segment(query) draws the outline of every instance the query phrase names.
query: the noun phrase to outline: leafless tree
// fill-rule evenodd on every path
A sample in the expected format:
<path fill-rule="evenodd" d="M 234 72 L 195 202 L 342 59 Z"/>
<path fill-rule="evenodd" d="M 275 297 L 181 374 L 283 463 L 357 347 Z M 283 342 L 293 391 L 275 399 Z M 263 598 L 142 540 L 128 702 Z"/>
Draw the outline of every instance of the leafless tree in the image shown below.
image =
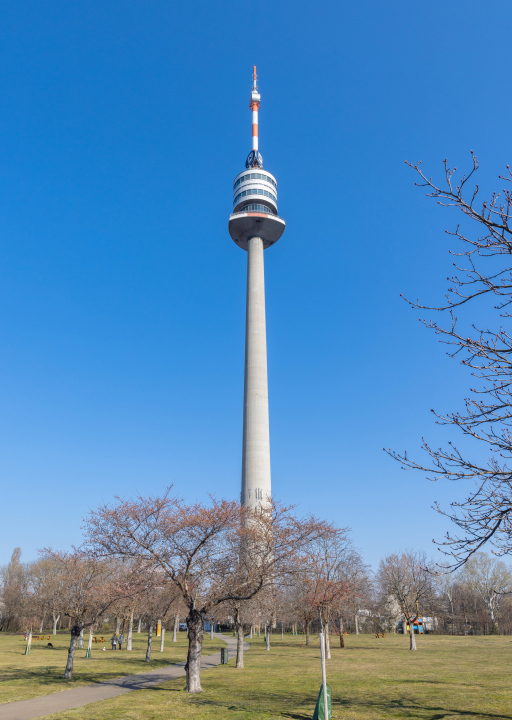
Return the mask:
<path fill-rule="evenodd" d="M 179 588 L 188 611 L 187 619 L 189 646 L 186 667 L 188 692 L 201 692 L 200 667 L 204 618 L 215 608 L 228 601 L 248 600 L 272 583 L 275 578 L 290 570 L 295 555 L 322 532 L 325 525 L 312 517 L 299 521 L 289 510 L 274 503 L 253 512 L 234 501 L 212 500 L 209 506 L 199 503 L 188 504 L 168 492 L 162 497 L 138 498 L 134 500 L 117 499 L 115 504 L 100 506 L 88 519 L 88 544 L 98 556 L 132 558 L 146 563 L 162 572 Z"/>
<path fill-rule="evenodd" d="M 21 560 L 21 548 L 14 548 L 10 561 L 6 566 L 2 568 L 0 575 L 1 579 L 1 593 L 3 600 L 0 618 L 0 630 L 6 630 L 11 631 L 19 629 L 21 623 L 25 612 L 28 593 L 29 579 L 26 567 Z"/>
<path fill-rule="evenodd" d="M 63 614 L 70 618 L 71 637 L 64 677 L 67 679 L 71 678 L 75 654 L 79 640 L 86 626 L 93 626 L 104 613 L 121 597 L 139 592 L 141 587 L 140 574 L 147 578 L 149 574 L 145 570 L 134 566 L 121 569 L 109 562 L 92 557 L 79 548 L 67 553 L 47 549 L 41 552 L 43 559 L 59 563 L 63 580 L 61 604 Z M 132 583 L 131 577 L 135 578 Z"/>
<path fill-rule="evenodd" d="M 480 552 L 474 554 L 466 563 L 461 574 L 461 578 L 480 595 L 489 613 L 491 621 L 492 632 L 498 633 L 498 614 L 504 595 L 512 592 L 512 574 L 507 566 L 501 561 L 491 557 L 485 553 Z"/>
<path fill-rule="evenodd" d="M 382 559 L 379 566 L 378 577 L 383 598 L 393 598 L 398 604 L 403 616 L 404 628 L 408 622 L 410 626 L 410 650 L 417 650 L 412 619 L 417 617 L 419 610 L 419 605 L 429 601 L 434 593 L 433 576 L 429 569 L 429 563 L 425 554 L 420 552 L 406 551 L 400 555 L 392 554 Z"/>
<path fill-rule="evenodd" d="M 508 183 L 512 182 L 512 175 L 508 165 L 506 176 L 499 176 L 505 188 L 479 204 L 479 186 L 469 190 L 469 184 L 478 168 L 478 163 L 472 152 L 473 168 L 457 182 L 445 159 L 445 185 L 437 184 L 423 173 L 420 164 L 411 165 L 420 176 L 419 187 L 427 187 L 427 196 L 435 198 L 439 205 L 456 208 L 462 215 L 462 221 L 450 235 L 456 239 L 456 248 L 450 251 L 454 258 L 454 275 L 448 279 L 450 285 L 444 302 L 433 307 L 416 302 L 410 303 L 414 308 L 449 313 L 450 321 L 444 325 L 432 320 L 422 321 L 449 347 L 448 354 L 469 369 L 474 380 L 462 412 L 440 413 L 433 411 L 438 423 L 454 428 L 475 442 L 475 453 L 473 458 L 450 439 L 447 448 L 434 448 L 425 440 L 422 447 L 430 457 L 430 465 L 415 461 L 406 454 L 387 451 L 406 468 L 427 472 L 429 479 L 470 480 L 474 487 L 463 501 L 453 501 L 449 510 L 436 509 L 455 523 L 459 530 L 454 534 L 448 533 L 444 542 L 439 543 L 453 558 L 451 569 L 459 567 L 488 541 L 498 555 L 512 553 L 512 473 L 510 462 L 512 455 L 512 336 L 507 327 L 512 299 L 512 227 L 511 222 L 512 192 Z M 489 317 L 489 323 L 475 322 L 475 303 L 482 304 Z M 478 460 L 479 444 L 484 452 L 487 461 Z"/>
<path fill-rule="evenodd" d="M 363 605 L 368 608 L 373 590 L 373 583 L 369 566 L 365 564 L 361 555 L 356 549 L 349 547 L 338 568 L 338 581 L 342 590 L 339 595 L 333 609 L 336 615 L 341 647 L 344 647 L 343 633 L 344 627 L 343 618 L 348 617 L 354 621 L 354 629 L 357 636 L 359 633 L 360 611 Z"/>
<path fill-rule="evenodd" d="M 57 625 L 62 611 L 64 594 L 66 585 L 62 564 L 58 561 L 51 557 L 45 557 L 31 564 L 29 568 L 31 596 L 31 603 L 41 617 L 41 633 L 44 616 L 48 613 L 52 619 L 52 630 L 54 636 L 57 632 Z"/>
<path fill-rule="evenodd" d="M 341 602 L 341 598 L 351 592 L 351 588 L 343 574 L 343 567 L 352 548 L 349 541 L 347 528 L 337 528 L 330 526 L 328 532 L 324 532 L 319 538 L 308 547 L 307 553 L 303 554 L 300 560 L 298 578 L 302 585 L 302 601 L 303 613 L 307 613 L 307 605 L 316 612 L 321 628 L 325 633 L 327 659 L 331 659 L 329 627 L 331 612 L 333 608 Z"/>

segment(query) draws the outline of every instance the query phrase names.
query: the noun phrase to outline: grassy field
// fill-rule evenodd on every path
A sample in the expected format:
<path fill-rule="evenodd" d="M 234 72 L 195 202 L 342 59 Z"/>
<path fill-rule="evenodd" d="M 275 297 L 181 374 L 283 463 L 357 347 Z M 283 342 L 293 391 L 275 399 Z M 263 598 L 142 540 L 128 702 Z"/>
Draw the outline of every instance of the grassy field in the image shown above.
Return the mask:
<path fill-rule="evenodd" d="M 328 679 L 333 695 L 333 716 L 335 720 L 380 720 L 384 718 L 427 720 L 507 720 L 512 719 L 512 639 L 505 637 L 452 637 L 427 636 L 418 639 L 418 651 L 412 654 L 408 649 L 408 637 L 392 636 L 377 640 L 374 636 L 347 636 L 345 650 L 333 647 L 333 658 L 328 664 Z M 321 683 L 318 639 L 310 649 L 302 645 L 304 638 L 285 637 L 284 643 L 275 636 L 270 654 L 264 650 L 263 638 L 254 639 L 245 659 L 246 669 L 236 670 L 231 659 L 229 666 L 220 666 L 203 674 L 202 682 L 204 693 L 192 696 L 184 692 L 184 679 L 178 679 L 161 686 L 131 693 L 87 707 L 87 720 L 178 720 L 262 720 L 282 718 L 305 720 L 312 718 L 316 697 Z M 49 716 L 55 720 L 76 720 L 84 716 L 84 708 Z"/>
<path fill-rule="evenodd" d="M 133 651 L 111 651 L 108 642 L 106 646 L 107 650 L 103 652 L 103 645 L 93 643 L 91 659 L 85 659 L 85 650 L 76 650 L 72 680 L 64 680 L 63 675 L 66 662 L 70 638 L 68 633 L 55 636 L 50 635 L 50 641 L 54 645 L 53 649 L 47 647 L 48 640 L 32 642 L 30 656 L 23 655 L 26 645 L 22 634 L 14 635 L 0 633 L 0 703 L 26 699 L 125 675 L 143 672 L 184 660 L 186 656 L 188 644 L 185 632 L 180 632 L 178 643 L 172 643 L 172 633 L 166 633 L 164 653 L 160 653 L 160 638 L 153 637 L 151 659 L 149 664 L 144 662 L 147 645 L 147 634 L 133 635 Z M 205 637 L 204 646 L 205 654 L 210 654 L 225 646 L 224 642 Z"/>

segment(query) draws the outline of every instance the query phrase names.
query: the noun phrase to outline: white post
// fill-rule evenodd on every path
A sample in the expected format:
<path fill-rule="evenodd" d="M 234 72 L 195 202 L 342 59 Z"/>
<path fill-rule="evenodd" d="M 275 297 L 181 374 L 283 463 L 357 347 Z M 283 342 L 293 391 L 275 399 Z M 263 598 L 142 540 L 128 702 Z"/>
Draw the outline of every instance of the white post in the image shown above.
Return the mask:
<path fill-rule="evenodd" d="M 133 618 L 134 614 L 133 609 L 130 614 L 129 625 L 128 631 L 126 649 L 129 651 L 133 650 L 132 649 L 132 645 L 133 623 Z"/>
<path fill-rule="evenodd" d="M 245 364 L 243 421 L 242 478 L 242 488 L 241 501 L 245 506 L 256 508 L 270 500 L 271 490 L 267 362 L 265 302 L 263 240 L 257 236 L 248 240 Z"/>
<path fill-rule="evenodd" d="M 164 641 L 165 631 L 165 627 L 162 626 L 161 629 L 161 637 L 160 648 L 160 652 L 163 652 L 164 650 Z"/>
<path fill-rule="evenodd" d="M 93 626 L 91 625 L 90 627 L 87 652 L 86 657 L 90 658 L 91 656 L 91 652 L 93 637 Z"/>
<path fill-rule="evenodd" d="M 329 719 L 328 710 L 327 683 L 326 678 L 326 665 L 325 648 L 324 633 L 322 630 L 319 635 L 320 639 L 321 660 L 322 678 L 323 695 L 324 705 L 324 716 L 325 720 Z"/>

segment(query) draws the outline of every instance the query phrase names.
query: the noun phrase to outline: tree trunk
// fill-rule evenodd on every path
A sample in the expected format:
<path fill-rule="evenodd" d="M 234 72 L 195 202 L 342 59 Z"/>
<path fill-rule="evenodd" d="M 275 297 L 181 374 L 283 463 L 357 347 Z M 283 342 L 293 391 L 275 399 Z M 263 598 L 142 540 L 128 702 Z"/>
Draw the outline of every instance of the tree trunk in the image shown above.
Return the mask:
<path fill-rule="evenodd" d="M 306 646 L 310 646 L 310 620 L 308 617 L 305 622 L 306 638 Z"/>
<path fill-rule="evenodd" d="M 203 617 L 201 613 L 195 609 L 190 609 L 187 618 L 187 624 L 189 645 L 188 649 L 187 662 L 185 666 L 186 674 L 186 691 L 190 693 L 202 692 L 200 680 L 200 672 L 201 656 L 203 637 Z"/>
<path fill-rule="evenodd" d="M 210 623 L 210 640 L 213 640 L 214 632 L 214 623 L 213 619 Z"/>
<path fill-rule="evenodd" d="M 133 620 L 134 612 L 132 611 L 130 615 L 127 639 L 126 649 L 130 651 L 132 650 L 132 644 L 133 624 Z"/>
<path fill-rule="evenodd" d="M 172 642 L 177 642 L 177 634 L 179 626 L 179 615 L 176 614 L 174 619 L 173 634 Z"/>
<path fill-rule="evenodd" d="M 138 625 L 137 634 L 140 634 L 141 632 L 141 628 L 142 618 L 139 617 L 138 621 Z"/>
<path fill-rule="evenodd" d="M 120 633 L 121 619 L 120 617 L 116 617 L 116 620 L 115 633 L 118 637 Z"/>
<path fill-rule="evenodd" d="M 344 642 L 343 627 L 343 621 L 341 615 L 339 618 L 339 632 L 340 644 L 340 648 L 344 648 L 345 646 Z"/>
<path fill-rule="evenodd" d="M 358 635 L 359 635 L 359 627 L 358 612 L 356 612 L 355 615 L 355 634 Z"/>
<path fill-rule="evenodd" d="M 71 629 L 71 634 L 70 645 L 68 651 L 68 656 L 64 676 L 65 679 L 70 679 L 72 674 L 74 658 L 77 645 L 77 640 L 80 635 L 81 629 L 78 625 L 73 625 Z"/>
<path fill-rule="evenodd" d="M 55 635 L 57 634 L 57 624 L 60 619 L 60 614 L 56 616 L 54 612 L 52 616 L 53 620 L 53 630 L 52 634 Z"/>
<path fill-rule="evenodd" d="M 82 627 L 80 631 L 80 633 L 78 641 L 78 649 L 83 649 L 83 638 L 84 628 Z"/>
<path fill-rule="evenodd" d="M 281 633 L 282 637 L 282 641 L 284 641 L 284 624 L 282 621 Z"/>
<path fill-rule="evenodd" d="M 39 633 L 42 634 L 43 632 L 44 616 L 41 618 L 40 627 Z"/>
<path fill-rule="evenodd" d="M 243 624 L 240 617 L 240 611 L 238 607 L 235 607 L 235 615 L 234 619 L 235 623 L 235 627 L 237 635 L 237 647 L 236 668 L 244 668 L 243 645 L 244 640 L 243 637 Z"/>
<path fill-rule="evenodd" d="M 164 643 L 165 629 L 162 625 L 161 630 L 161 635 L 160 648 L 160 652 L 163 652 L 164 650 Z"/>
<path fill-rule="evenodd" d="M 252 639 L 253 635 L 253 625 L 250 626 L 249 638 Z"/>
<path fill-rule="evenodd" d="M 266 627 L 266 650 L 269 651 L 270 651 L 270 627 Z"/>
<path fill-rule="evenodd" d="M 148 642 L 146 655 L 145 662 L 148 663 L 150 662 L 151 650 L 153 627 L 152 623 L 150 623 L 148 629 Z"/>
<path fill-rule="evenodd" d="M 409 622 L 410 632 L 410 650 L 417 650 L 415 637 L 413 625 L 414 624 L 412 620 Z"/>

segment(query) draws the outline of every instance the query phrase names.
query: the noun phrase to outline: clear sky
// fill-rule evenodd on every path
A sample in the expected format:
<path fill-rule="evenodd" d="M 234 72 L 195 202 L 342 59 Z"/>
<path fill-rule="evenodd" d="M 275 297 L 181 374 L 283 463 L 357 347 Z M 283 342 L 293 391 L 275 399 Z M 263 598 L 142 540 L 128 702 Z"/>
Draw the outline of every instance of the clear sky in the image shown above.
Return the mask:
<path fill-rule="evenodd" d="M 422 475 L 403 472 L 382 450 L 384 446 L 419 454 L 422 434 L 435 445 L 457 436 L 435 425 L 429 409 L 454 410 L 460 408 L 469 380 L 400 298 L 399 293 L 434 302 L 443 296 L 452 262 L 444 229 L 455 227 L 456 216 L 427 200 L 404 162 L 422 160 L 426 172 L 441 178 L 443 158 L 469 169 L 471 148 L 481 162 L 479 181 L 485 190 L 501 186 L 496 178 L 512 160 L 510 70 L 511 0 L 486 3 L 469 0 L 319 2 L 284 0 L 251 3 L 144 0 L 49 0 L 45 2 L 3 0 L 0 10 L 0 275 L 0 564 L 19 544 L 27 561 L 47 544 L 63 549 L 80 541 L 82 518 L 89 508 L 116 495 L 160 493 L 170 482 L 185 498 L 237 497 L 240 491 L 246 256 L 227 235 L 233 182 L 251 148 L 250 92 L 252 65 L 257 64 L 261 94 L 260 147 L 266 166 L 279 180 L 279 211 L 288 224 L 282 240 L 265 253 L 272 469 L 274 496 L 352 528 L 354 542 L 374 566 L 383 554 L 409 547 L 435 552 L 430 540 L 444 534 L 447 522 L 430 509 L 432 502 L 463 496 L 463 485 L 429 483 Z"/>

